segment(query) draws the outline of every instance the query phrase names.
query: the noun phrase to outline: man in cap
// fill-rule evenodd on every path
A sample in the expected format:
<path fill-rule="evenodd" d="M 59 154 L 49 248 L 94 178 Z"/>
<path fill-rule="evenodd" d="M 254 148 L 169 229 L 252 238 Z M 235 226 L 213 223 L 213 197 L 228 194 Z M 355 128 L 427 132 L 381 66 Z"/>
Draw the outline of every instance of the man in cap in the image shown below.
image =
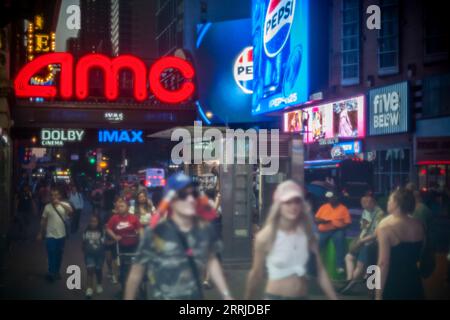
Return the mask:
<path fill-rule="evenodd" d="M 153 228 L 147 227 L 140 244 L 135 262 L 130 272 L 126 288 L 125 299 L 134 299 L 145 273 L 148 277 L 152 290 L 152 299 L 196 300 L 203 299 L 201 278 L 206 268 L 210 273 L 211 278 L 224 299 L 231 298 L 220 263 L 217 258 L 217 254 L 221 251 L 222 244 L 218 235 L 212 226 L 199 219 L 197 212 L 198 192 L 196 186 L 191 178 L 182 173 L 177 173 L 169 178 L 165 190 L 166 200 L 170 194 L 169 207 L 169 212 L 166 219 L 161 219 Z"/>
<path fill-rule="evenodd" d="M 325 248 L 329 240 L 332 239 L 334 243 L 336 252 L 336 260 L 337 270 L 340 274 L 345 272 L 344 268 L 345 264 L 344 258 L 345 256 L 345 228 L 351 224 L 351 218 L 347 207 L 340 203 L 339 198 L 333 192 L 328 191 L 325 195 L 329 202 L 321 206 L 316 214 L 316 222 L 318 223 L 319 237 L 319 244 L 321 250 Z"/>

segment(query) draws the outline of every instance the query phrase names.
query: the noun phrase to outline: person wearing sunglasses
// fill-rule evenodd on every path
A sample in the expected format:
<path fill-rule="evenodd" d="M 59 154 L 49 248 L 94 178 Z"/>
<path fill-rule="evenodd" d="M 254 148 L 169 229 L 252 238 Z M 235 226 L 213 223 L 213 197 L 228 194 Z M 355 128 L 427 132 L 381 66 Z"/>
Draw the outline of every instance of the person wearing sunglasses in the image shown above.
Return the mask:
<path fill-rule="evenodd" d="M 212 225 L 199 216 L 198 210 L 200 199 L 198 189 L 191 178 L 182 173 L 177 173 L 169 178 L 165 190 L 165 197 L 171 195 L 168 207 L 168 214 L 153 227 L 146 228 L 144 235 L 140 243 L 135 262 L 131 270 L 126 286 L 125 299 L 134 299 L 144 276 L 148 277 L 151 288 L 151 294 L 146 297 L 150 299 L 177 300 L 200 300 L 204 298 L 201 278 L 206 269 L 210 272 L 212 280 L 224 299 L 232 299 L 220 264 L 216 255 L 221 252 L 222 246 L 219 236 Z"/>

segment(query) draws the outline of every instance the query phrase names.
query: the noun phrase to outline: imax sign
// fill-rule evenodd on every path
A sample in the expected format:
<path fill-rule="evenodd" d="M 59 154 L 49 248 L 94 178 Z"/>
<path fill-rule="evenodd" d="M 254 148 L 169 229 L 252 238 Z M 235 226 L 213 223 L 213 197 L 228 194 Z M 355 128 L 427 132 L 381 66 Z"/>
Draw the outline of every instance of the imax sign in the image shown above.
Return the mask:
<path fill-rule="evenodd" d="M 143 130 L 100 130 L 98 133 L 98 141 L 101 143 L 143 143 Z"/>

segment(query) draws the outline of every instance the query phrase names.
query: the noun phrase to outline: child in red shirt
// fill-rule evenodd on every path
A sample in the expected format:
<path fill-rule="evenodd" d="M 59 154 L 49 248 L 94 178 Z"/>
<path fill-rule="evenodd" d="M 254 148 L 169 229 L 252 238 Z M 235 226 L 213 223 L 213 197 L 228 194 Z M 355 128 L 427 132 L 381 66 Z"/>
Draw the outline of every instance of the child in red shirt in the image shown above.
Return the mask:
<path fill-rule="evenodd" d="M 137 217 L 129 213 L 128 202 L 123 198 L 118 198 L 115 203 L 116 213 L 111 217 L 106 226 L 106 230 L 109 236 L 117 242 L 119 254 L 120 270 L 119 278 L 123 289 L 125 284 L 126 279 L 131 263 L 132 258 L 136 251 L 139 243 L 139 238 L 142 232 L 142 227 Z"/>

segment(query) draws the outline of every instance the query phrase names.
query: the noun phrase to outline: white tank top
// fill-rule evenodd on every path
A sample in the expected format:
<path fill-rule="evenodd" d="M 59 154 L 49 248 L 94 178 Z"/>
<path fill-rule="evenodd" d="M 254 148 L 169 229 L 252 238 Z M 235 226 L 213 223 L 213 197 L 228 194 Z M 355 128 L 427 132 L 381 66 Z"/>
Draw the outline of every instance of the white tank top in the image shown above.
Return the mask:
<path fill-rule="evenodd" d="M 299 227 L 296 232 L 289 233 L 279 230 L 277 232 L 275 241 L 271 250 L 266 259 L 266 265 L 268 272 L 268 276 L 270 280 L 279 280 L 288 277 L 292 275 L 296 275 L 300 277 L 306 274 L 307 263 L 309 258 L 309 251 L 308 240 L 304 229 Z"/>

